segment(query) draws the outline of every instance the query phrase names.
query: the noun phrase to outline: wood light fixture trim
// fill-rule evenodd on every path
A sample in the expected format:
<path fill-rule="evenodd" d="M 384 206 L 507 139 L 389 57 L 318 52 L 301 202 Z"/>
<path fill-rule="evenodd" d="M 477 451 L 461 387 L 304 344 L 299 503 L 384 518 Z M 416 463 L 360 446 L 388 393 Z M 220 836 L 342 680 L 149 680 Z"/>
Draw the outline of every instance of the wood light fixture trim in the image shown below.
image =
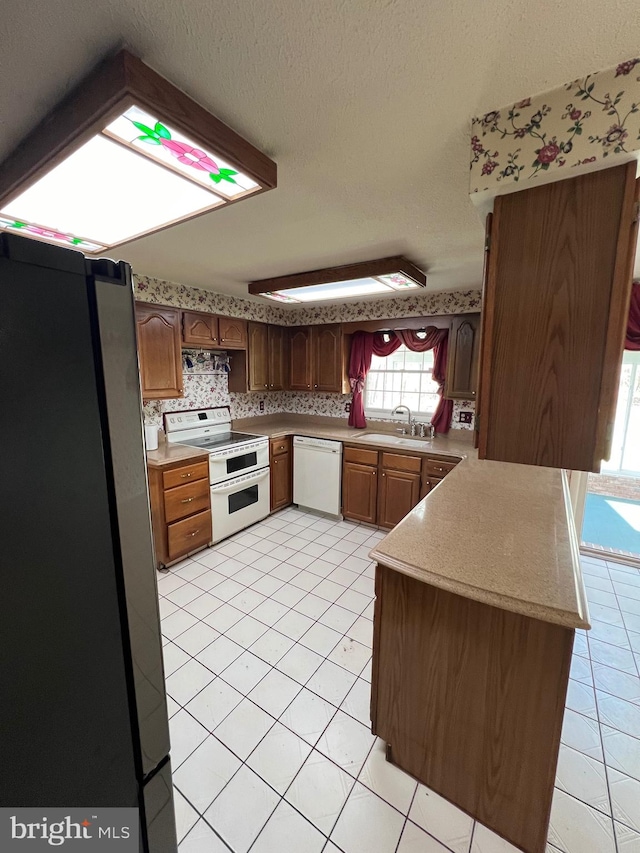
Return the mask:
<path fill-rule="evenodd" d="M 166 79 L 128 51 L 123 49 L 116 54 L 105 59 L 57 106 L 37 126 L 0 165 L 0 210 L 103 130 L 113 121 L 133 106 L 147 111 L 183 132 L 205 148 L 209 148 L 260 186 L 249 193 L 254 196 L 277 186 L 277 164 Z M 247 197 L 247 193 L 224 199 L 224 204 L 213 204 L 216 198 L 212 191 L 212 208 L 226 206 Z M 206 210 L 180 218 L 181 222 L 210 211 Z M 170 226 L 171 222 L 143 232 L 152 233 Z M 153 161 L 165 168 L 172 167 Z"/>
<path fill-rule="evenodd" d="M 357 279 L 400 273 L 405 275 L 421 287 L 426 287 L 426 275 L 419 268 L 402 256 L 394 256 L 374 260 L 332 267 L 250 282 L 248 286 L 249 293 L 253 295 L 260 295 L 271 292 Z"/>

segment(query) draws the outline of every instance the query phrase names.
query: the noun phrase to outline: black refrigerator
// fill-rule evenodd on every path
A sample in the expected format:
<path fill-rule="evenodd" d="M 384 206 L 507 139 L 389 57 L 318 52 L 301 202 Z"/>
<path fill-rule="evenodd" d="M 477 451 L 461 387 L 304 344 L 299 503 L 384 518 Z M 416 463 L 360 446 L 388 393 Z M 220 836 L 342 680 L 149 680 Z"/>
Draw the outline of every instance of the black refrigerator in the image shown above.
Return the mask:
<path fill-rule="evenodd" d="M 174 853 L 177 849 L 169 753 L 170 749 L 144 446 L 131 271 L 127 263 L 88 259 L 80 252 L 4 233 L 0 237 L 0 555 L 2 584 L 0 603 L 0 805 L 12 807 L 137 807 L 140 815 L 140 850 L 150 853 Z"/>

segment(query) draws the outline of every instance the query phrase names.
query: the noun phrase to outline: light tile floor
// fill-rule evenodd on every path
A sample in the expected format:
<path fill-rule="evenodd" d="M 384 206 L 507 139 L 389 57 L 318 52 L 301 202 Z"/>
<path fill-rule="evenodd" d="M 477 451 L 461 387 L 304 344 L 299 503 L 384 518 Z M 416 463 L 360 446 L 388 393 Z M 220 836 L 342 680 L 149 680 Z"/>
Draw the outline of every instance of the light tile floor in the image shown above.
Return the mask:
<path fill-rule="evenodd" d="M 158 576 L 169 708 L 180 853 L 437 853 L 511 853 L 516 849 L 384 760 L 383 744 L 369 733 L 369 710 L 374 568 L 367 554 L 383 534 L 374 529 L 289 508 Z M 594 629 L 577 633 L 547 853 L 640 853 L 640 571 L 632 567 L 585 558 L 582 562 Z"/>

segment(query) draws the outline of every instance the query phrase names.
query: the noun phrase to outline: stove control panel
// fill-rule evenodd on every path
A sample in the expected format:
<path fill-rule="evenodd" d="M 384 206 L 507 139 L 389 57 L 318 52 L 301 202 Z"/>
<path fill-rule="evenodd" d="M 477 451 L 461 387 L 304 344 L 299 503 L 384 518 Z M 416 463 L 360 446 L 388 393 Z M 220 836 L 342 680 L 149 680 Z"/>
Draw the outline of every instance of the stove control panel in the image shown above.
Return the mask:
<path fill-rule="evenodd" d="M 216 407 L 211 409 L 165 413 L 164 417 L 166 433 L 214 425 L 223 427 L 227 429 L 231 421 L 229 407 Z"/>

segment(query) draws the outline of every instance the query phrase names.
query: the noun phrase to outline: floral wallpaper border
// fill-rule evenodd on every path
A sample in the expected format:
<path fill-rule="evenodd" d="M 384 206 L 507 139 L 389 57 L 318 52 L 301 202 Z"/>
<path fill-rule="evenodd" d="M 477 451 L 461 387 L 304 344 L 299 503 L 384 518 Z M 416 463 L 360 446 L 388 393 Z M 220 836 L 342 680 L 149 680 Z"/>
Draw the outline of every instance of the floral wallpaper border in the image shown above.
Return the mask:
<path fill-rule="evenodd" d="M 494 110 L 472 119 L 470 162 L 470 194 L 474 194 L 529 180 L 564 170 L 557 178 L 570 177 L 569 170 L 575 168 L 585 172 L 606 158 L 622 161 L 631 159 L 631 155 L 640 147 L 640 58 L 632 58 L 604 71 L 587 75 L 535 97 L 528 97 L 509 106 Z"/>
<path fill-rule="evenodd" d="M 480 311 L 481 291 L 477 289 L 457 291 L 419 293 L 397 298 L 289 308 L 278 305 L 248 300 L 146 276 L 134 274 L 134 287 L 136 299 L 146 302 L 168 305 L 186 309 L 206 311 L 286 326 L 335 322 L 442 314 L 456 314 Z"/>

